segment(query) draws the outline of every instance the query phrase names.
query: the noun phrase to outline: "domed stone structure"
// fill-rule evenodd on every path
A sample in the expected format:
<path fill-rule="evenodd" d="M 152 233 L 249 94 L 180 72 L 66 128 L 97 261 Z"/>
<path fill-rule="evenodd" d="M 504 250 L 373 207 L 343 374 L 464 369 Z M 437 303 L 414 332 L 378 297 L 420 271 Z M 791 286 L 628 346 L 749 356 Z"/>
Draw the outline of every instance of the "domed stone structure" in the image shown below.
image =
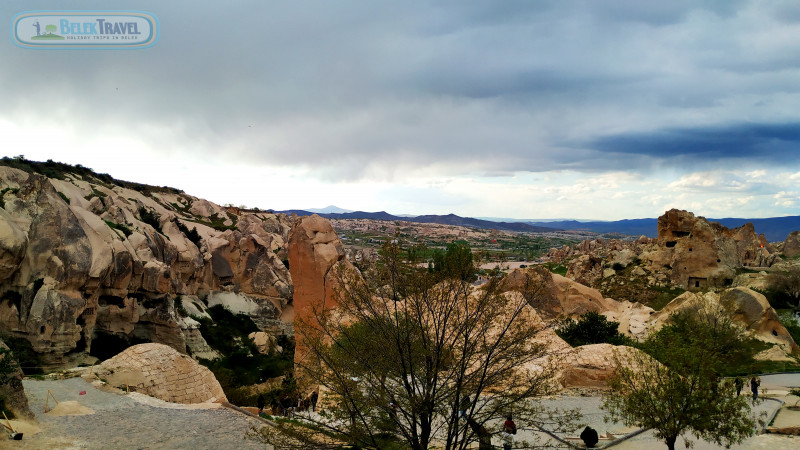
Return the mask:
<path fill-rule="evenodd" d="M 209 369 L 199 364 L 190 357 L 182 354 L 170 347 L 162 344 L 147 343 L 132 346 L 95 368 L 95 374 L 112 386 L 124 389 L 128 386 L 133 390 L 165 401 L 185 404 L 228 401 L 218 381 Z"/>

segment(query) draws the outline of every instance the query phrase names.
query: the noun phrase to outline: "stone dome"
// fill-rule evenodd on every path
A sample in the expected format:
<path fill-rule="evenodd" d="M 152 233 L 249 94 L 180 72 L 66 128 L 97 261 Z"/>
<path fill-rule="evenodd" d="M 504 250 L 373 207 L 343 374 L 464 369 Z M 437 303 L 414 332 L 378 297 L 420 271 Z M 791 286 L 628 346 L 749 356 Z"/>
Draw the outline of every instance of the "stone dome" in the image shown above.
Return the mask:
<path fill-rule="evenodd" d="M 191 358 L 166 345 L 154 343 L 147 343 L 133 346 L 105 361 L 95 368 L 95 374 L 112 386 L 124 389 L 128 386 L 133 390 L 165 401 L 185 404 L 228 401 L 219 383 L 211 371 Z"/>

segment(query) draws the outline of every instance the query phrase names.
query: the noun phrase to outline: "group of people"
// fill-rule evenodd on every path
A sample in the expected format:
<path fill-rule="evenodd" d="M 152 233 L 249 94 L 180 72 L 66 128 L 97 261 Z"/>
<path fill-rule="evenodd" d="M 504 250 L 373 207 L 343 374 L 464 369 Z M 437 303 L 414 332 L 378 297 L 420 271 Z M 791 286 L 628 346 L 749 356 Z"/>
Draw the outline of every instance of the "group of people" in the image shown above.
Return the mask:
<path fill-rule="evenodd" d="M 757 400 L 758 396 L 758 390 L 760 386 L 760 378 L 756 376 L 752 376 L 750 380 L 750 387 L 752 395 L 753 401 Z M 734 381 L 737 393 L 737 398 L 740 394 L 744 386 L 744 381 L 741 377 L 737 376 Z"/>

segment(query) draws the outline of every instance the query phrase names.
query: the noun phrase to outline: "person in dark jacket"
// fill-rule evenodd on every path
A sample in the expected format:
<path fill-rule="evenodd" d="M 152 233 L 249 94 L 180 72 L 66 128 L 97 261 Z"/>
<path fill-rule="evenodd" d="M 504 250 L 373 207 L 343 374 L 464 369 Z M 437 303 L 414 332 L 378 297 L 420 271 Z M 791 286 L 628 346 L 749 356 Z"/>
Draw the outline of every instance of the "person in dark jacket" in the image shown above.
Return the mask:
<path fill-rule="evenodd" d="M 580 437 L 584 442 L 587 448 L 594 448 L 599 441 L 599 437 L 597 431 L 587 425 L 583 431 L 580 436 Z"/>

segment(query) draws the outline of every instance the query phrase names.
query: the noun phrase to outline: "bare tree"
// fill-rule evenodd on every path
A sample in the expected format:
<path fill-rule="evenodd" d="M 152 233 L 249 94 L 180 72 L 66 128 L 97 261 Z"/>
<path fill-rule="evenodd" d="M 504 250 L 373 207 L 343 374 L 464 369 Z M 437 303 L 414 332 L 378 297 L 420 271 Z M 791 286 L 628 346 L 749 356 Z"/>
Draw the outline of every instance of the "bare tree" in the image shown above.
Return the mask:
<path fill-rule="evenodd" d="M 548 415 L 532 400 L 553 391 L 557 354 L 549 351 L 540 334 L 546 327 L 529 304 L 538 294 L 538 285 L 527 284 L 521 293 L 500 293 L 496 276 L 477 291 L 463 276 L 452 276 L 424 269 L 404 260 L 402 250 L 396 245 L 385 244 L 383 258 L 362 276 L 352 271 L 339 273 L 338 307 L 331 310 L 315 309 L 313 319 L 300 324 L 303 345 L 308 351 L 298 370 L 303 380 L 319 387 L 322 419 L 301 424 L 284 422 L 277 427 L 261 430 L 261 438 L 279 448 L 325 448 L 345 443 L 380 448 L 393 441 L 413 449 L 426 449 L 432 446 L 449 449 L 463 449 L 479 440 L 483 448 L 499 426 L 495 422 L 511 412 L 520 424 L 547 420 L 561 425 L 576 418 L 576 412 Z"/>

